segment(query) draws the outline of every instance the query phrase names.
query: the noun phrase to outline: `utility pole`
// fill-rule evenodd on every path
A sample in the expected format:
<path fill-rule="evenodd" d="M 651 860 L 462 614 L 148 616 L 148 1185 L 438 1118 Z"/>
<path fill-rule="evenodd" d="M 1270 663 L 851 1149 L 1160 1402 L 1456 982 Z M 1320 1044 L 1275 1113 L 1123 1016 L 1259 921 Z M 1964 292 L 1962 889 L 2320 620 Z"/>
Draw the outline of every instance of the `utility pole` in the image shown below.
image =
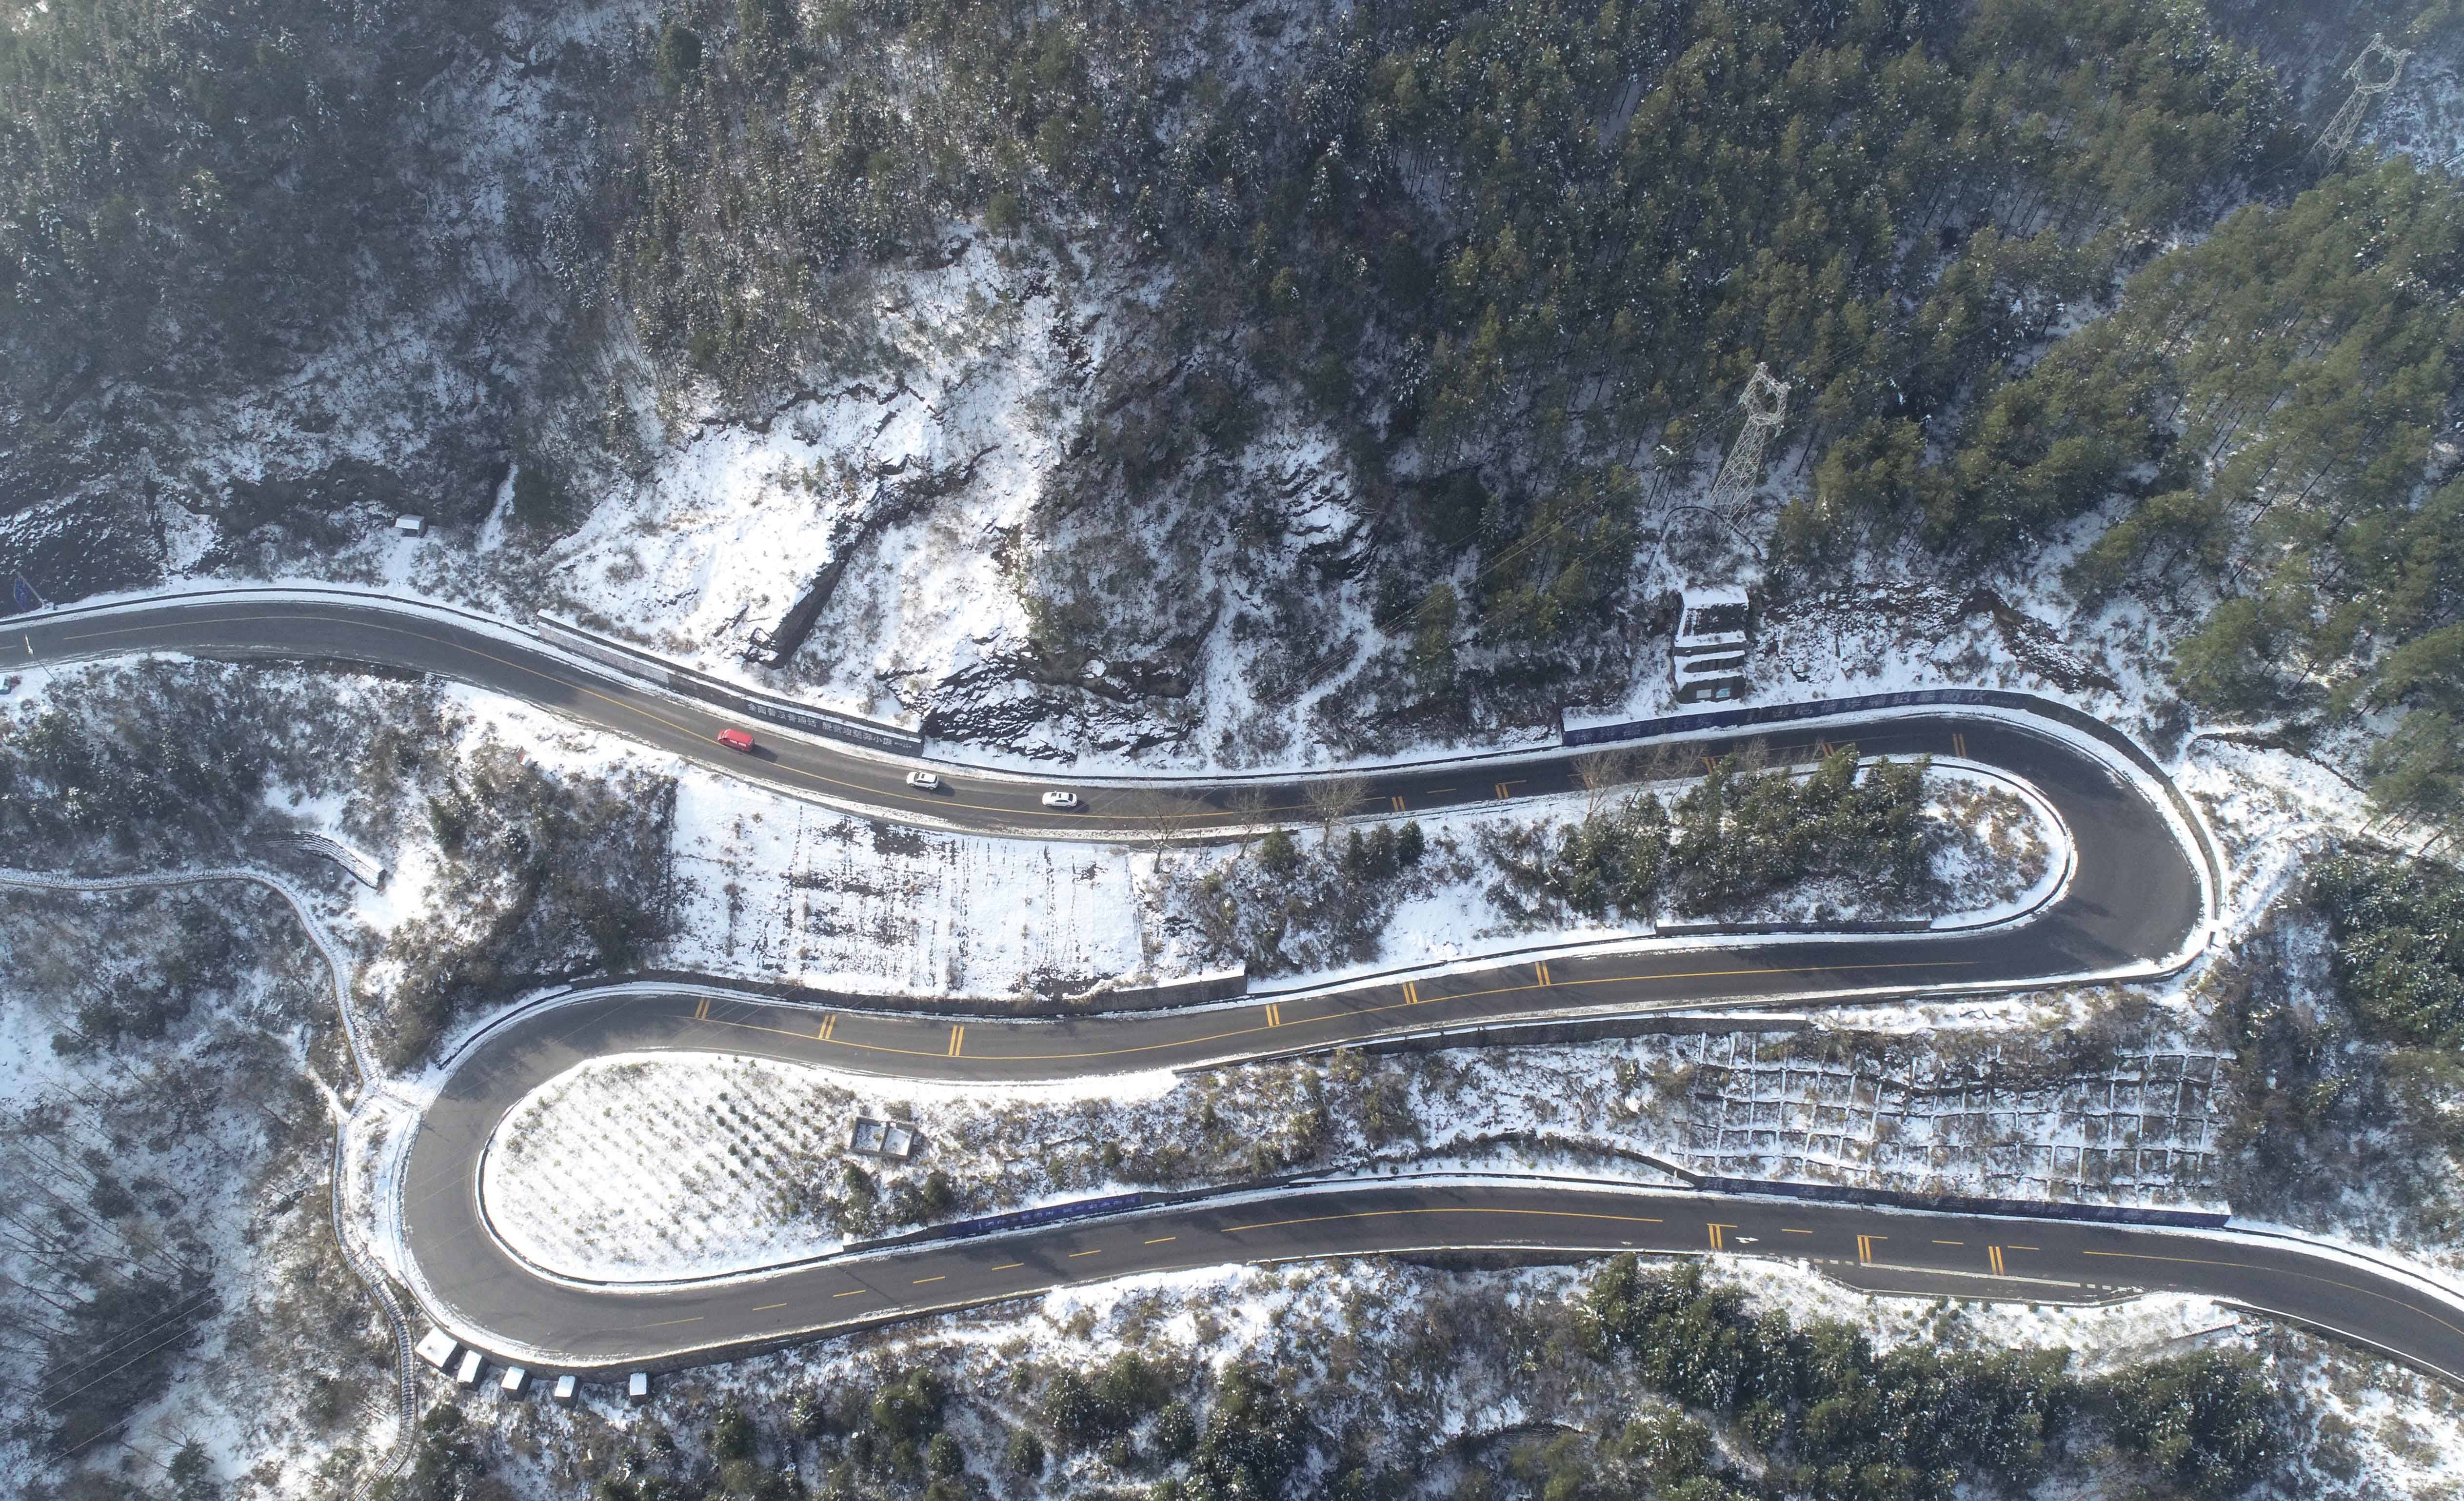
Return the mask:
<path fill-rule="evenodd" d="M 2361 122 L 2395 86 L 2412 51 L 2388 48 L 2381 32 L 2375 34 L 2343 76 L 2354 83 L 2354 91 L 2322 130 L 2315 148 L 2332 164 L 2352 148 Z M 2384 71 L 2384 77 L 2373 80 L 2371 71 L 2374 57 Z"/>
<path fill-rule="evenodd" d="M 1743 512 L 1757 484 L 1764 453 L 1769 440 L 1784 419 L 1789 384 L 1774 379 L 1759 361 L 1738 403 L 1746 409 L 1746 423 L 1717 476 L 1704 506 L 1725 521 L 1734 522 Z"/>

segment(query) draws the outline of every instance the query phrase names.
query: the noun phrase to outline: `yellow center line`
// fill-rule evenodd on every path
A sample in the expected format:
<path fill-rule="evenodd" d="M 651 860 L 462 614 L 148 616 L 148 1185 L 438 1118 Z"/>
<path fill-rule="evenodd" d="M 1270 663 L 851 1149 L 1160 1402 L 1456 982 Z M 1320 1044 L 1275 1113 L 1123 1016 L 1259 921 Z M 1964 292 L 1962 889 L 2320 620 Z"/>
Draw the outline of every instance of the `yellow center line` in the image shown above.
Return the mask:
<path fill-rule="evenodd" d="M 754 1312 L 767 1312 L 784 1308 L 788 1306 L 785 1302 L 769 1305 L 759 1306 L 750 1311 Z"/>
<path fill-rule="evenodd" d="M 692 1316 L 667 1320 L 640 1326 L 644 1328 L 654 1328 L 669 1327 L 681 1324 L 701 1321 L 702 1315 Z"/>
<path fill-rule="evenodd" d="M 1006 1264 L 1002 1264 L 987 1269 L 995 1271 L 1008 1269 L 1014 1269 L 1024 1266 L 1024 1262 L 1015 1262 Z"/>
<path fill-rule="evenodd" d="M 1794 1228 L 1783 1228 L 1780 1233 L 1805 1235 L 1815 1233 L 1810 1229 Z"/>
<path fill-rule="evenodd" d="M 867 1289 L 855 1289 L 834 1293 L 833 1297 L 840 1298 L 855 1295 L 860 1295 L 870 1291 Z"/>
<path fill-rule="evenodd" d="M 1802 975 L 1888 969 L 1965 967 L 1978 961 L 1931 960 L 1873 964 L 1729 968 L 1718 970 L 1603 976 L 1556 982 L 1551 987 L 1529 982 L 1447 995 L 1443 1001 L 1458 1002 L 1554 988 L 1647 981 L 1665 981 L 1749 976 Z M 1231 1028 L 1189 1038 L 1114 1048 L 1060 1052 L 976 1054 L 1001 1062 L 1063 1061 L 1129 1055 L 1159 1050 L 1195 1048 L 1254 1035 L 1268 1028 L 1263 1025 Z M 814 1039 L 808 1032 L 713 1018 L 711 1024 L 813 1041 L 825 1040 L 836 1046 L 869 1052 L 899 1056 L 947 1058 L 953 1056 L 946 1042 L 941 1048 L 907 1048 L 837 1039 Z M 1279 1019 L 1274 1026 L 1288 1026 L 1376 1015 L 1404 1008 L 1408 1002 L 1349 1007 L 1300 1020 Z"/>
<path fill-rule="evenodd" d="M 1374 1218 L 1450 1214 L 1524 1216 L 1601 1221 L 1629 1224 L 1662 1224 L 1661 1219 L 1582 1211 L 1454 1206 L 1352 1212 L 1297 1218 L 1230 1226 L 1221 1231 L 1226 1234 L 1261 1229 Z"/>
<path fill-rule="evenodd" d="M 1943 1240 L 1936 1239 L 1931 1244 L 1942 1246 L 1964 1246 L 1964 1241 Z"/>
<path fill-rule="evenodd" d="M 921 1286 L 946 1279 L 946 1274 L 936 1274 L 932 1276 L 915 1279 L 912 1285 Z"/>
<path fill-rule="evenodd" d="M 1100 1249 L 1090 1248 L 1090 1249 L 1068 1253 L 1068 1259 L 1074 1259 L 1098 1254 Z"/>
<path fill-rule="evenodd" d="M 1147 1240 L 1143 1243 L 1150 1246 L 1169 1243 L 1177 1240 L 1177 1236 L 1166 1236 Z"/>

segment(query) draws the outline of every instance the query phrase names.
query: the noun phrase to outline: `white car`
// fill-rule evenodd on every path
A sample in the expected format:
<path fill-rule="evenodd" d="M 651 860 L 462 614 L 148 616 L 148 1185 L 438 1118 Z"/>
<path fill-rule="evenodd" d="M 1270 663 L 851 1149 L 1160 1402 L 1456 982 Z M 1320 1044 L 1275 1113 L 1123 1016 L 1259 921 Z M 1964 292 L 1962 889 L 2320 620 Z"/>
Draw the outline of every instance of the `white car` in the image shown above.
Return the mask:
<path fill-rule="evenodd" d="M 942 780 L 935 774 L 928 771 L 916 770 L 907 774 L 905 781 L 908 785 L 920 790 L 931 791 L 938 790 L 942 785 Z"/>
<path fill-rule="evenodd" d="M 1080 806 L 1080 800 L 1074 792 L 1055 789 L 1046 791 L 1042 794 L 1041 802 L 1045 807 L 1057 809 L 1077 809 Z"/>

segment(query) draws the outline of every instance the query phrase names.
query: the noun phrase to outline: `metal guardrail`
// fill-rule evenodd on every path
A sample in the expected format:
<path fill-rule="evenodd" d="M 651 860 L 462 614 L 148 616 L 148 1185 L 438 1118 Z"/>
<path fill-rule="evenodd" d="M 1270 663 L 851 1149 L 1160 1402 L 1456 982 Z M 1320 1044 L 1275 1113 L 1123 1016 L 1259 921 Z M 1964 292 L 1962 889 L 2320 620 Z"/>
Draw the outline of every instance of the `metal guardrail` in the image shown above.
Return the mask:
<path fill-rule="evenodd" d="M 878 749 L 917 756 L 925 747 L 924 736 L 912 731 L 761 694 L 667 660 L 554 616 L 540 614 L 534 617 L 534 629 L 542 639 L 598 662 L 711 704 L 775 724 Z"/>
<path fill-rule="evenodd" d="M 1561 739 L 1569 747 L 1712 730 L 1746 728 L 1892 708 L 1941 705 L 1965 705 L 2013 708 L 2039 714 L 2064 706 L 2028 695 L 1996 690 L 1935 689 L 1734 708 L 1577 727 L 1564 727 L 1561 713 Z"/>
<path fill-rule="evenodd" d="M 902 1016 L 939 1015 L 1001 1019 L 1062 1018 L 1199 1005 L 1247 995 L 1246 968 L 1060 997 L 1032 994 L 866 994 L 694 970 L 647 967 L 595 978 L 535 999 L 563 1003 L 627 984 L 673 984 L 732 993 L 748 1002 L 774 1002 L 843 1011 Z"/>
<path fill-rule="evenodd" d="M 1168 1205 L 1192 1199 L 1240 1191 L 1251 1184 L 1177 1191 L 1139 1191 L 1075 1201 L 939 1224 L 871 1239 L 847 1242 L 835 1255 L 858 1255 L 954 1239 L 971 1238 L 1072 1220 L 1129 1212 L 1139 1208 Z"/>
<path fill-rule="evenodd" d="M 1950 1195 L 1928 1195 L 1893 1190 L 1856 1188 L 1839 1185 L 1726 1178 L 1695 1174 L 1681 1168 L 1676 1170 L 1697 1189 L 1731 1194 L 1785 1197 L 1818 1202 L 1867 1204 L 1953 1213 L 2136 1225 L 2181 1228 L 2222 1228 L 2231 1218 L 2225 1213 L 2045 1201 L 2030 1201 Z"/>
<path fill-rule="evenodd" d="M 1932 918 L 1887 918 L 1814 921 L 1710 920 L 1661 922 L 1653 931 L 1657 937 L 1869 934 L 1906 934 L 1931 931 Z"/>

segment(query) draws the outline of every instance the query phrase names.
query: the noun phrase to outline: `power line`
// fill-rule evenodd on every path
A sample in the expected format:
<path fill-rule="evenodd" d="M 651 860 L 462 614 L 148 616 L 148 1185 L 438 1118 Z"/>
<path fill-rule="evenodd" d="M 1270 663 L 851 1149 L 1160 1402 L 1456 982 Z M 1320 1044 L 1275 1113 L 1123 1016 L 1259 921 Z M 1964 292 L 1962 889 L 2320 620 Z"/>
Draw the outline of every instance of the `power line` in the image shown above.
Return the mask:
<path fill-rule="evenodd" d="M 39 1410 L 47 1415 L 66 1402 L 183 1338 L 194 1336 L 196 1331 L 191 1324 L 96 1377 L 43 1404 Z"/>
<path fill-rule="evenodd" d="M 198 1310 L 213 1296 L 209 1290 L 187 1301 L 171 1313 L 156 1318 L 84 1359 L 70 1364 L 36 1387 L 36 1395 L 78 1378 L 137 1341 L 152 1337 L 169 1324 L 179 1322 L 183 1326 L 177 1333 L 103 1373 L 73 1388 L 44 1405 L 45 1412 L 167 1344 L 196 1333 Z"/>
<path fill-rule="evenodd" d="M 138 1253 L 125 1232 L 114 1223 L 100 1218 L 90 1210 L 60 1195 L 46 1184 L 29 1179 L 30 1186 L 53 1200 L 65 1211 L 78 1216 L 106 1231 L 118 1241 L 122 1250 L 131 1253 L 126 1259 L 139 1263 L 150 1261 L 168 1265 L 156 1268 L 182 1278 L 195 1275 L 202 1269 L 194 1264 L 174 1254 L 159 1242 L 152 1252 Z M 4 1213 L 0 1213 L 0 1218 L 11 1218 Z"/>

